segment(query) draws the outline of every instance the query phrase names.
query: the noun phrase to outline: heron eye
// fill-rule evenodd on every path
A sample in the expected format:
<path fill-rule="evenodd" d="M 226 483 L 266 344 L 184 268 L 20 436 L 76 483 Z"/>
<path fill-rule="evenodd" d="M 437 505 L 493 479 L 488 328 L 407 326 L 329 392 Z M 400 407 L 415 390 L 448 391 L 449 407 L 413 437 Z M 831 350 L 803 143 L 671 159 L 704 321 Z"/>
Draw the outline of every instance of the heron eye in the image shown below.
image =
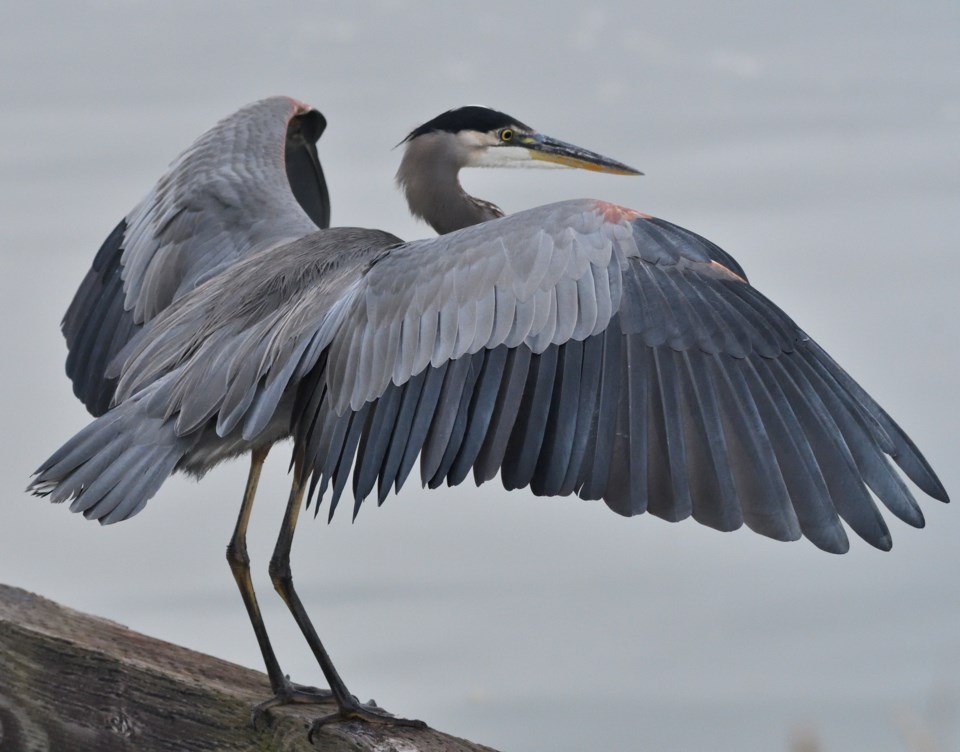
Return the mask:
<path fill-rule="evenodd" d="M 513 138 L 514 134 L 513 130 L 506 128 L 501 130 L 499 134 L 500 140 L 505 142 L 509 141 Z"/>

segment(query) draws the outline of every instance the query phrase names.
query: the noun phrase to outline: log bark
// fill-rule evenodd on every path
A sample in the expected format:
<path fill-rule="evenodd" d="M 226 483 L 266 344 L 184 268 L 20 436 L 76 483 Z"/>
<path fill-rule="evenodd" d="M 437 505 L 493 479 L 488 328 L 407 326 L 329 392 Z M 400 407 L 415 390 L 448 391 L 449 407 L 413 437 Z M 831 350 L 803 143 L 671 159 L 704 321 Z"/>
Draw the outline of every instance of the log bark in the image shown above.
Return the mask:
<path fill-rule="evenodd" d="M 268 721 L 255 730 L 250 723 L 251 707 L 272 694 L 265 674 L 140 634 L 111 621 L 80 613 L 18 588 L 0 585 L 0 752 L 91 751 L 101 752 L 223 750 L 250 752 L 316 750 L 344 752 L 494 752 L 485 747 L 435 731 L 372 726 L 357 722 L 330 724 L 317 733 L 312 747 L 306 738 L 310 720 L 332 711 L 333 705 L 290 706 L 268 710 Z"/>

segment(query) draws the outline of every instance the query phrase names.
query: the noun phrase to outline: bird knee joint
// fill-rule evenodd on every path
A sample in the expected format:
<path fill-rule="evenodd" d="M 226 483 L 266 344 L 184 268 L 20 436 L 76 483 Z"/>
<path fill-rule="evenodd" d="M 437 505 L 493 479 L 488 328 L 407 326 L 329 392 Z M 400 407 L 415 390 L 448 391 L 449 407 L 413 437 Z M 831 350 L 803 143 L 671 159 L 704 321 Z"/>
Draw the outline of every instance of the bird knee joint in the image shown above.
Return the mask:
<path fill-rule="evenodd" d="M 289 560 L 271 559 L 268 570 L 272 581 L 276 587 L 292 582 L 292 572 L 290 567 Z"/>
<path fill-rule="evenodd" d="M 226 557 L 231 566 L 237 566 L 249 568 L 250 559 L 245 546 L 237 545 L 232 542 L 227 546 L 226 553 Z"/>

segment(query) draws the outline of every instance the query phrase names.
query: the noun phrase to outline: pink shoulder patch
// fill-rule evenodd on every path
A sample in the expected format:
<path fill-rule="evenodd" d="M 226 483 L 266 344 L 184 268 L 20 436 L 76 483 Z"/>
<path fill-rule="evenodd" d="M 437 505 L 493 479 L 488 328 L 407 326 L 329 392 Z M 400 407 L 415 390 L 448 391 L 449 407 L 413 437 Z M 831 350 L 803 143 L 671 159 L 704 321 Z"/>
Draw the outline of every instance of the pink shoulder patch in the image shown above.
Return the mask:
<path fill-rule="evenodd" d="M 294 112 L 290 117 L 306 113 L 313 109 L 311 106 L 304 102 L 289 96 L 286 97 L 294 107 Z"/>
<path fill-rule="evenodd" d="M 618 223 L 622 221 L 631 221 L 640 218 L 649 220 L 652 216 L 613 203 L 597 200 L 595 203 L 598 210 L 607 222 L 614 223 Z"/>

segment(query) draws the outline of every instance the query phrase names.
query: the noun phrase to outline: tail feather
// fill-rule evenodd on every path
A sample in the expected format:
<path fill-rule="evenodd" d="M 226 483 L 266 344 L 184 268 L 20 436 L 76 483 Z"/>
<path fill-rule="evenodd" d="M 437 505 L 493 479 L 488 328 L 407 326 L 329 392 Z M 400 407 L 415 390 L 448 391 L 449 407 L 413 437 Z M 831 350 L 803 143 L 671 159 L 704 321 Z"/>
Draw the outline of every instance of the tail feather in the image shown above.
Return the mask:
<path fill-rule="evenodd" d="M 91 422 L 52 454 L 34 474 L 36 478 L 31 486 L 31 490 L 37 485 L 41 475 L 45 474 L 49 471 L 53 471 L 55 477 L 62 476 L 66 473 L 77 468 L 82 464 L 90 459 L 93 453 L 107 445 L 116 434 L 116 424 L 118 416 L 113 411 L 106 414 L 101 418 Z"/>
<path fill-rule="evenodd" d="M 106 524 L 129 518 L 141 510 L 196 442 L 200 434 L 182 438 L 176 435 L 174 421 L 148 414 L 148 394 L 125 401 L 89 424 L 61 447 L 37 470 L 27 490 L 38 496 L 47 496 L 54 502 L 70 501 L 71 510 Z"/>

